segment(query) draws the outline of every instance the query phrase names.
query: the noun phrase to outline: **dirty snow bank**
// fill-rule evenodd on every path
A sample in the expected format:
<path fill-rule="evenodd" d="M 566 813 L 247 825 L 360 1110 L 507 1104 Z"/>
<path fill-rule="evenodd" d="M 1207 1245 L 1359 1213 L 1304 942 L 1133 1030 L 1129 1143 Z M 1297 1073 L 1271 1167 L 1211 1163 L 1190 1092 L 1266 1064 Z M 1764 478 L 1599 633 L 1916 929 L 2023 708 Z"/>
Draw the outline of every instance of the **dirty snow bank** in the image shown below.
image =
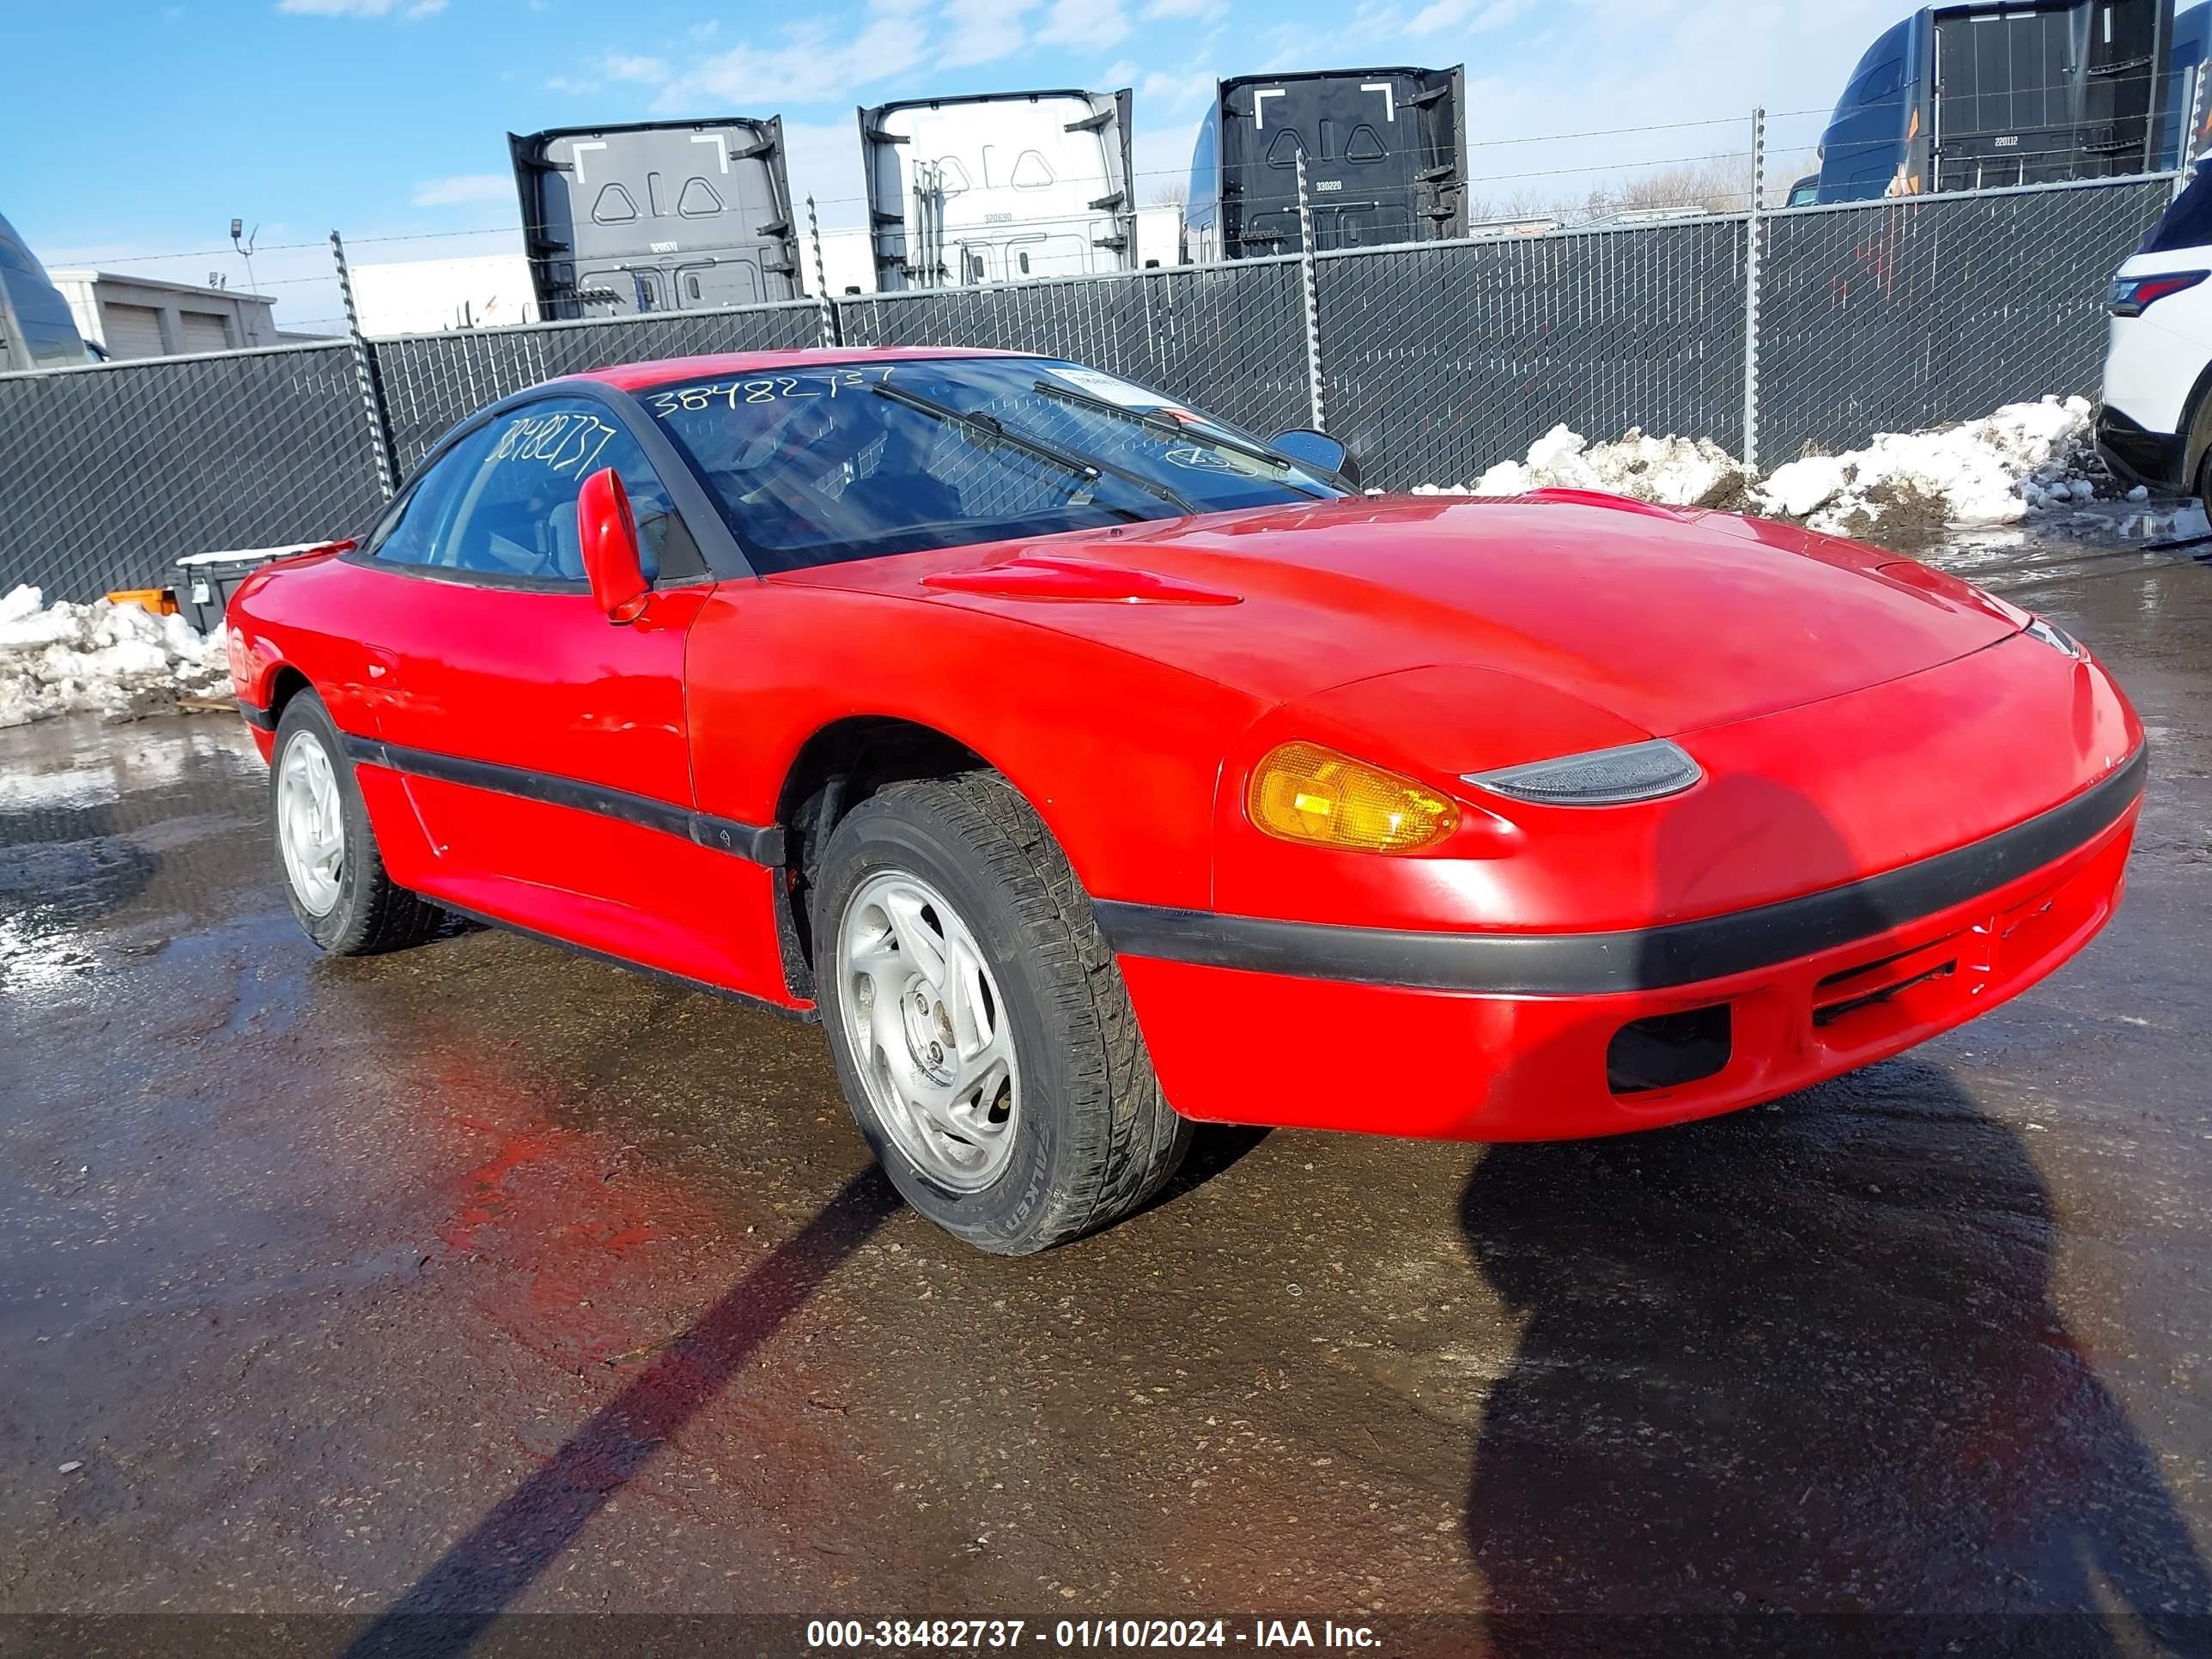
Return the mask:
<path fill-rule="evenodd" d="M 203 637 L 179 616 L 156 617 L 136 605 L 55 603 L 46 606 L 40 589 L 21 585 L 0 599 L 0 729 L 68 712 L 93 712 L 125 719 L 173 706 L 179 696 L 222 696 L 228 689 L 228 672 L 221 636 Z"/>
<path fill-rule="evenodd" d="M 1733 507 L 1806 523 L 1818 531 L 1859 536 L 1920 528 L 2006 526 L 2033 518 L 2047 527 L 2075 523 L 2102 535 L 2133 538 L 2203 533 L 2208 527 L 2193 502 L 2152 503 L 2115 521 L 2109 504 L 2147 502 L 2148 491 L 2124 487 L 2107 472 L 2094 450 L 2091 405 L 2081 398 L 2048 398 L 2002 407 L 1983 419 L 1921 432 L 1878 434 L 1867 447 L 1835 456 L 1811 456 L 1781 465 L 1763 480 L 1710 440 L 1649 436 L 1633 428 L 1616 441 L 1593 443 L 1560 425 L 1531 445 L 1525 460 L 1498 462 L 1466 489 L 1477 495 L 1515 495 L 1546 486 L 1600 489 L 1668 505 Z M 2101 500 L 2106 512 L 2087 511 Z"/>
<path fill-rule="evenodd" d="M 1763 510 L 1808 522 L 1813 528 L 1849 533 L 1914 495 L 1950 525 L 1984 526 L 2018 523 L 2032 514 L 2094 500 L 2102 482 L 2108 494 L 2118 493 L 2094 453 L 2089 403 L 2077 397 L 2009 404 L 1983 419 L 1923 432 L 1878 434 L 1868 447 L 1836 456 L 1809 456 L 1778 467 L 1759 488 L 1754 498 Z"/>
<path fill-rule="evenodd" d="M 1710 440 L 1649 436 L 1632 428 L 1618 441 L 1593 444 L 1563 424 L 1555 426 L 1530 447 L 1524 462 L 1503 461 L 1487 469 L 1467 491 L 1476 495 L 1514 495 L 1540 488 L 1574 488 L 1602 490 L 1673 506 L 1736 507 L 1757 474 Z M 1417 488 L 1417 493 L 1438 493 L 1430 486 Z"/>

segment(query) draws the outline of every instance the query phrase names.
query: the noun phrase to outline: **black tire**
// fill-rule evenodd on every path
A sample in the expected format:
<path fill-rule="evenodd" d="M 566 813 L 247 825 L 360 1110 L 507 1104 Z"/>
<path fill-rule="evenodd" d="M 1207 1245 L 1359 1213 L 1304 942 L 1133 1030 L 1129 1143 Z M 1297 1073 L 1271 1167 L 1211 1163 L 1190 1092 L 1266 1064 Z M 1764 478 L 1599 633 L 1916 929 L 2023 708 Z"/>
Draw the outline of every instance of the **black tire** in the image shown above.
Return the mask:
<path fill-rule="evenodd" d="M 305 689 L 289 699 L 278 722 L 270 768 L 271 840 L 288 901 L 303 931 L 321 951 L 332 955 L 369 955 L 419 945 L 430 938 L 446 919 L 439 908 L 393 883 L 386 871 L 343 738 L 319 697 Z M 329 757 L 340 798 L 345 845 L 336 902 L 319 915 L 306 904 L 289 876 L 284 855 L 278 791 L 289 745 L 307 738 L 319 743 Z"/>
<path fill-rule="evenodd" d="M 858 1125 L 893 1183 L 913 1207 L 963 1241 L 996 1255 L 1032 1254 L 1114 1223 L 1141 1206 L 1172 1176 L 1189 1143 L 1189 1127 L 1162 1097 L 1116 963 L 1069 864 L 1033 808 L 998 774 L 979 770 L 943 779 L 896 782 L 860 804 L 836 826 L 822 856 L 812 921 L 823 1018 L 841 1081 Z M 889 868 L 919 876 L 949 899 L 981 947 L 1009 1016 L 1024 1092 L 1004 1170 L 981 1191 L 957 1192 L 940 1185 L 905 1154 L 876 1115 L 856 1058 L 836 965 L 839 930 L 849 902 L 868 877 Z"/>

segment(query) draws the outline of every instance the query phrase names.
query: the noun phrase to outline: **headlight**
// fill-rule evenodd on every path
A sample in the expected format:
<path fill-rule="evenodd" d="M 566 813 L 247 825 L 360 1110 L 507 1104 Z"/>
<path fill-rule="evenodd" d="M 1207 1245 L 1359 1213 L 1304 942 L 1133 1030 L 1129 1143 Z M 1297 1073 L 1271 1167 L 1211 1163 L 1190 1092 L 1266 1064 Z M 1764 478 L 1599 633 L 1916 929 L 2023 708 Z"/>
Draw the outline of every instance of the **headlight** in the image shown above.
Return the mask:
<path fill-rule="evenodd" d="M 1261 831 L 1287 841 L 1349 850 L 1401 853 L 1426 847 L 1449 836 L 1459 823 L 1456 804 L 1410 778 L 1378 768 L 1316 744 L 1301 741 L 1282 744 L 1264 757 L 1255 769 L 1246 795 L 1246 813 Z"/>
<path fill-rule="evenodd" d="M 1659 799 L 1684 791 L 1700 780 L 1701 770 L 1691 757 L 1671 741 L 1657 739 L 1465 776 L 1465 781 L 1519 800 L 1556 805 L 1609 805 Z"/>
<path fill-rule="evenodd" d="M 2087 650 L 2068 633 L 2039 617 L 2030 617 L 2023 630 L 2027 635 L 2075 660 L 2087 660 L 2088 654 Z"/>

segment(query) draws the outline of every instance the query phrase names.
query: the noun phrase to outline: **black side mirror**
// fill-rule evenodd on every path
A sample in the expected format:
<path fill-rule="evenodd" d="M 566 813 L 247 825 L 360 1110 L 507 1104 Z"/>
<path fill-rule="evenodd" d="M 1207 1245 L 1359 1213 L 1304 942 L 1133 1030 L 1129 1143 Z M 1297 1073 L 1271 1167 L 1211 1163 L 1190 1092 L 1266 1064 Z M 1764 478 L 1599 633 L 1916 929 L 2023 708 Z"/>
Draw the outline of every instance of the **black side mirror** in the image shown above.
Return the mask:
<path fill-rule="evenodd" d="M 1356 489 L 1360 486 L 1360 471 L 1356 459 L 1344 444 L 1323 432 L 1309 428 L 1295 428 L 1278 434 L 1271 441 L 1271 447 L 1308 469 L 1338 477 Z"/>

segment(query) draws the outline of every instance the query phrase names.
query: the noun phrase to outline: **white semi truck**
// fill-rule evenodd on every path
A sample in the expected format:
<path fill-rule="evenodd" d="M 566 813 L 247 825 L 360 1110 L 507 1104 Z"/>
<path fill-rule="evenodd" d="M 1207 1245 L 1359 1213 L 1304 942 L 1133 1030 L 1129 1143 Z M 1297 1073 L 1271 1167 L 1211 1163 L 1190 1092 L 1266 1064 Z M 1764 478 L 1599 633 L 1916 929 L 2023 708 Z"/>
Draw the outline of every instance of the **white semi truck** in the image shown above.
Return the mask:
<path fill-rule="evenodd" d="M 969 286 L 1052 276 L 1076 276 L 1135 269 L 1139 258 L 1130 147 L 1132 93 L 1127 88 L 1114 93 L 1048 90 L 909 100 L 860 110 L 859 119 L 878 289 Z"/>

